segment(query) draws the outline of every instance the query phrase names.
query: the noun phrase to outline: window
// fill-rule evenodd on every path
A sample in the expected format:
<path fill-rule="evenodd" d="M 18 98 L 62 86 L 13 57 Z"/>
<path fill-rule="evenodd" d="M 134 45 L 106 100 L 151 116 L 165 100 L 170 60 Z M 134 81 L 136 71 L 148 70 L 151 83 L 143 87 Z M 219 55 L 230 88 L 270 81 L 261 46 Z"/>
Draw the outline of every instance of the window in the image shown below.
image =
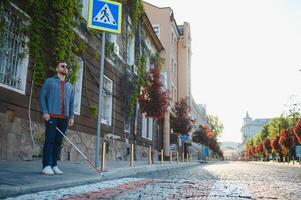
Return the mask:
<path fill-rule="evenodd" d="M 160 25 L 158 24 L 154 25 L 153 26 L 154 31 L 159 39 L 160 39 Z"/>
<path fill-rule="evenodd" d="M 104 76 L 103 85 L 104 83 L 103 90 L 102 107 L 102 123 L 106 124 L 110 126 L 111 125 L 112 111 L 112 100 L 113 84 L 112 79 L 111 81 L 108 77 Z"/>
<path fill-rule="evenodd" d="M 80 115 L 81 101 L 82 88 L 83 70 L 83 65 L 84 63 L 82 58 L 78 57 L 77 56 L 77 60 L 79 67 L 79 69 L 77 75 L 77 79 L 74 85 L 75 92 L 74 99 L 74 113 L 78 115 Z"/>
<path fill-rule="evenodd" d="M 135 46 L 135 38 L 133 37 L 128 37 L 127 52 L 127 64 L 131 66 L 134 65 L 134 64 L 135 60 L 134 62 Z M 131 30 L 130 26 L 128 26 L 128 27 L 128 31 L 130 34 Z"/>
<path fill-rule="evenodd" d="M 146 138 L 147 139 L 152 140 L 153 124 L 153 119 L 151 118 L 146 117 L 145 114 L 142 114 L 142 137 Z"/>
<path fill-rule="evenodd" d="M 24 12 L 20 10 L 16 7 L 12 5 L 12 6 L 9 10 L 5 11 L 4 18 L 5 16 L 5 25 L 4 30 L 1 36 L 2 40 L 0 42 L 0 86 L 20 93 L 25 95 L 27 73 L 28 63 L 29 58 L 27 45 L 28 39 L 23 30 L 26 28 L 26 24 L 29 20 L 29 18 Z"/>
<path fill-rule="evenodd" d="M 88 17 L 89 5 L 89 0 L 82 0 L 82 17 L 87 21 L 88 21 Z"/>

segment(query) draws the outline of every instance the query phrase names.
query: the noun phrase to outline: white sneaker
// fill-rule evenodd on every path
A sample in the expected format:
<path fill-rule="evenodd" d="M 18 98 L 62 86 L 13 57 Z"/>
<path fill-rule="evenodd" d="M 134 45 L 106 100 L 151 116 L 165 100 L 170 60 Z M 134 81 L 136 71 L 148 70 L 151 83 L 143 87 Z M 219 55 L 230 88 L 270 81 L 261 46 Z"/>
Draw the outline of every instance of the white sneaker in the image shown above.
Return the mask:
<path fill-rule="evenodd" d="M 55 165 L 52 169 L 54 173 L 54 174 L 59 175 L 63 175 L 63 172 L 56 166 Z"/>
<path fill-rule="evenodd" d="M 51 166 L 46 166 L 45 168 L 44 166 L 42 173 L 45 175 L 54 175 L 54 173 L 52 169 L 51 170 Z"/>

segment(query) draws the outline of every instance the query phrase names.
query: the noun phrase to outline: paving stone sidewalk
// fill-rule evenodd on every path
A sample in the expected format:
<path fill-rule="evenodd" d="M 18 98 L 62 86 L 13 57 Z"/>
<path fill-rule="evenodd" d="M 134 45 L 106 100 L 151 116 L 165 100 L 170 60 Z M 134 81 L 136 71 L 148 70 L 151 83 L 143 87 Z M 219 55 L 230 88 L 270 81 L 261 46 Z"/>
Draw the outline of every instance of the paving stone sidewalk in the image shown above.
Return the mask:
<path fill-rule="evenodd" d="M 36 192 L 40 191 L 57 189 L 97 182 L 130 176 L 134 175 L 138 173 L 153 172 L 166 169 L 178 168 L 199 165 L 200 161 L 172 163 L 166 162 L 163 165 L 159 162 L 151 165 L 147 165 L 147 161 L 136 161 L 133 167 L 129 167 L 129 161 L 109 161 L 105 171 L 102 176 L 96 173 L 94 169 L 84 161 L 70 162 L 72 161 L 62 161 L 57 165 L 64 171 L 64 175 L 44 176 L 41 172 L 41 161 L 0 161 L 0 198 L 3 198 L 11 196 Z"/>

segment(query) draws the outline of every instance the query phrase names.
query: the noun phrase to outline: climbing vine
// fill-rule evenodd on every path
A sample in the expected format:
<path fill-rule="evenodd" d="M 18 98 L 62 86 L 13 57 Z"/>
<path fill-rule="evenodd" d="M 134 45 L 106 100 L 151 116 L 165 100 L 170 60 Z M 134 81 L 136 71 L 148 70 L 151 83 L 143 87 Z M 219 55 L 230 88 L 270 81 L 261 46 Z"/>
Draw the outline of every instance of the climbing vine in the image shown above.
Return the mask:
<path fill-rule="evenodd" d="M 48 74 L 55 71 L 55 65 L 61 61 L 67 62 L 71 68 L 68 79 L 72 84 L 76 81 L 78 69 L 79 67 L 77 63 L 76 55 L 81 55 L 86 47 L 86 43 L 80 39 L 75 30 L 80 30 L 80 22 L 82 19 L 80 11 L 81 11 L 81 0 L 52 0 L 54 1 L 42 0 L 37 1 L 31 0 L 26 5 L 26 12 L 31 16 L 31 21 L 28 29 L 30 57 L 34 67 L 33 70 L 35 75 L 34 80 L 35 87 L 39 87 Z"/>
<path fill-rule="evenodd" d="M 65 1 L 57 0 L 53 0 L 51 6 L 51 10 L 54 12 L 51 12 L 53 19 L 52 23 L 54 31 L 52 32 L 54 35 L 54 47 L 53 56 L 56 62 L 61 61 L 66 61 L 72 68 L 70 79 L 71 83 L 74 83 L 76 80 L 77 74 L 79 67 L 78 63 L 77 65 L 76 55 L 80 54 L 87 47 L 81 41 L 78 37 L 76 32 L 74 32 L 74 28 L 79 28 L 79 24 L 73 19 L 77 18 L 81 18 L 81 0 L 63 0 Z"/>
<path fill-rule="evenodd" d="M 136 106 L 137 101 L 140 94 L 141 88 L 143 88 L 145 86 L 146 82 L 146 66 L 145 68 L 146 62 L 146 56 L 144 55 L 140 57 L 137 64 L 137 77 L 135 77 L 133 85 L 134 85 L 134 87 L 130 98 L 129 109 L 129 116 L 132 117 L 133 115 L 134 109 Z"/>
<path fill-rule="evenodd" d="M 45 28 L 44 24 L 46 19 L 44 13 L 46 12 L 47 8 L 46 0 L 41 0 L 39 1 L 32 1 L 32 2 L 29 7 L 30 14 L 32 19 L 31 24 L 28 31 L 30 40 L 29 41 L 29 46 L 31 57 L 32 60 L 34 64 L 34 68 L 33 71 L 35 72 L 35 76 L 33 77 L 34 81 L 35 87 L 39 87 L 42 83 L 46 76 L 46 61 L 44 52 L 43 48 L 43 44 L 45 44 L 45 39 L 43 42 L 43 35 L 44 37 L 46 31 Z"/>

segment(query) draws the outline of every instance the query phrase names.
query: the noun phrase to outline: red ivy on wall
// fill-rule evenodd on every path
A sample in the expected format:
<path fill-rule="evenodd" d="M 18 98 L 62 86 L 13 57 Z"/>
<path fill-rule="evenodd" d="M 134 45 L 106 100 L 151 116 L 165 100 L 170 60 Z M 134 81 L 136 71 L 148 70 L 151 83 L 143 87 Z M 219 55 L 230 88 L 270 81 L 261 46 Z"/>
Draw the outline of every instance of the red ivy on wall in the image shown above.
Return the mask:
<path fill-rule="evenodd" d="M 164 117 L 164 115 L 167 110 L 169 103 L 169 98 L 168 93 L 169 92 L 164 89 L 162 81 L 160 79 L 160 70 L 156 67 L 152 69 L 151 68 L 147 76 L 147 80 L 146 85 L 143 90 L 141 95 L 139 97 L 139 102 L 141 110 L 142 113 L 146 113 L 146 117 L 151 117 L 156 119 L 160 119 Z"/>

